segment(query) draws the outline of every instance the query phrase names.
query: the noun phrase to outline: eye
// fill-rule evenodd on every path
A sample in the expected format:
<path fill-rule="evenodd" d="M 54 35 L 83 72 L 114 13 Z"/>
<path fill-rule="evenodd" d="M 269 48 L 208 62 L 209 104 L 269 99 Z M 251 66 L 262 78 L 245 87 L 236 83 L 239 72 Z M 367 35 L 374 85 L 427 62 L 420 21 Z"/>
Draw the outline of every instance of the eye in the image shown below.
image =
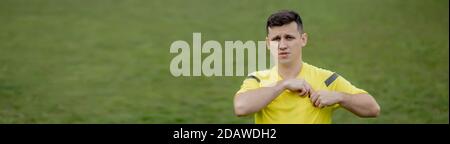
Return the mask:
<path fill-rule="evenodd" d="M 280 37 L 278 36 L 275 37 L 270 40 L 273 41 L 279 41 L 280 39 Z"/>
<path fill-rule="evenodd" d="M 296 39 L 292 36 L 285 36 L 285 39 L 290 40 Z"/>

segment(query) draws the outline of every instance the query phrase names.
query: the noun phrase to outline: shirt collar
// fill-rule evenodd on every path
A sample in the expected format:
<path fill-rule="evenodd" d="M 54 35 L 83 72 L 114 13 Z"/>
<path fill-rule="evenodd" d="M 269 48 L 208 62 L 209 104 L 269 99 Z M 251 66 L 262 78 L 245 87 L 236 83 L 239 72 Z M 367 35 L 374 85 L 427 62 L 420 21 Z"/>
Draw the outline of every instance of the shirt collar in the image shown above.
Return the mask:
<path fill-rule="evenodd" d="M 282 79 L 278 72 L 278 65 L 276 65 L 272 67 L 270 71 L 270 80 L 273 81 L 277 81 L 282 80 Z M 308 64 L 306 62 L 302 62 L 302 66 L 300 71 L 298 75 L 297 74 L 297 78 L 301 78 L 304 77 L 305 70 Z"/>

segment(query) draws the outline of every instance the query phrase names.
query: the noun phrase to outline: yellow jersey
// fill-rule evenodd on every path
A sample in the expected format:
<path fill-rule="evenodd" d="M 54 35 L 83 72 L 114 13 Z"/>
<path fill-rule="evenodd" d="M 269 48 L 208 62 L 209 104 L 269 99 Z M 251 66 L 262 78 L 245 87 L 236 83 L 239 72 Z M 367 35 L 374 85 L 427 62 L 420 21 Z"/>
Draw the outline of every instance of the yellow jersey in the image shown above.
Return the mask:
<path fill-rule="evenodd" d="M 280 95 L 271 102 L 264 108 L 254 114 L 255 123 L 260 124 L 278 124 L 282 123 L 291 124 L 328 124 L 332 122 L 332 113 L 341 106 L 337 104 L 323 108 L 314 107 L 309 97 L 301 97 L 294 93 L 287 90 L 284 90 Z M 325 90 L 343 92 L 351 94 L 367 93 L 365 90 L 357 88 L 341 76 L 331 71 L 316 67 L 303 62 L 301 70 L 297 77 L 303 79 L 309 83 L 314 90 Z M 240 89 L 236 94 L 257 88 L 270 86 L 283 79 L 279 76 L 277 66 L 275 66 L 268 70 L 254 72 L 250 74 L 243 82 Z"/>

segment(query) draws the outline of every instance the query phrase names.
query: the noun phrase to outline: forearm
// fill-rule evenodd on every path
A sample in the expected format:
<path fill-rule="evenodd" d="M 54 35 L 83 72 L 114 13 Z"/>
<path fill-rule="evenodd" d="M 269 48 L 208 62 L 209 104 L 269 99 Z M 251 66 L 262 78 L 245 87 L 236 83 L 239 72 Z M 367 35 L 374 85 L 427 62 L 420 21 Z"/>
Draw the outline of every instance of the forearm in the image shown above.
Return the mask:
<path fill-rule="evenodd" d="M 236 115 L 239 116 L 243 116 L 254 113 L 260 110 L 266 106 L 273 100 L 281 94 L 285 88 L 283 82 L 279 82 L 274 85 L 275 86 L 268 87 L 264 87 L 237 94 L 234 99 L 234 110 Z"/>
<path fill-rule="evenodd" d="M 378 116 L 380 112 L 380 108 L 378 104 L 372 96 L 368 94 L 354 94 L 340 93 L 341 97 L 340 105 L 346 109 L 359 116 L 360 117 L 376 117 Z"/>

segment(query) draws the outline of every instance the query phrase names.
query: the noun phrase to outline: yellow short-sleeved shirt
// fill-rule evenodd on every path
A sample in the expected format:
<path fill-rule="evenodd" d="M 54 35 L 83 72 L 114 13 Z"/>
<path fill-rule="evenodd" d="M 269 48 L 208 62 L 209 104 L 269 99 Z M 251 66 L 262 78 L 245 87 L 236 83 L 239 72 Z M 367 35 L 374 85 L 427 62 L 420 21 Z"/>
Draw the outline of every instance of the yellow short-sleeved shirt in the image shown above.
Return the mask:
<path fill-rule="evenodd" d="M 317 124 L 331 124 L 333 111 L 341 105 L 337 104 L 322 109 L 314 107 L 309 98 L 310 97 L 301 97 L 285 89 L 280 95 L 264 108 L 254 114 L 255 118 L 255 123 L 259 124 L 262 123 L 276 123 L 294 123 Z M 354 86 L 341 76 L 328 70 L 323 69 L 310 65 L 305 62 L 303 62 L 301 70 L 297 78 L 301 78 L 306 80 L 311 85 L 314 90 L 324 90 L 344 92 L 350 94 L 367 93 L 367 92 Z M 268 70 L 253 72 L 243 82 L 240 89 L 236 94 L 250 90 L 270 86 L 283 79 L 278 74 L 277 66 L 275 66 Z"/>

